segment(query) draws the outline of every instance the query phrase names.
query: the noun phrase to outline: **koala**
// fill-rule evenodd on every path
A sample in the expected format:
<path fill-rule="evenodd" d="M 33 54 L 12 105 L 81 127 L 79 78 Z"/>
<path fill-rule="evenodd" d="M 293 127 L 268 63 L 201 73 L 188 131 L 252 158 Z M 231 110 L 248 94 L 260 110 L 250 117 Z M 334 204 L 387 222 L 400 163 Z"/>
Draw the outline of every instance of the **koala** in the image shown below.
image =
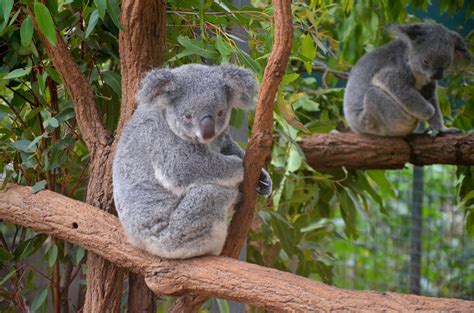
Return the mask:
<path fill-rule="evenodd" d="M 172 69 L 156 69 L 149 72 L 140 83 L 136 97 L 137 108 L 128 124 L 124 129 L 117 145 L 113 163 L 113 185 L 115 206 L 129 242 L 155 255 L 165 258 L 180 259 L 203 255 L 219 255 L 222 249 L 227 235 L 227 220 L 228 210 L 233 208 L 240 196 L 239 186 L 243 180 L 243 164 L 244 150 L 230 137 L 228 129 L 232 108 L 251 109 L 257 88 L 254 76 L 247 70 L 232 65 L 210 66 L 191 64 Z M 263 170 L 257 188 L 258 193 L 268 196 L 271 192 L 272 182 L 268 173 Z"/>
<path fill-rule="evenodd" d="M 404 26 L 397 26 L 393 28 L 399 38 L 378 48 L 362 57 L 351 70 L 344 96 L 344 113 L 350 128 L 357 133 L 384 136 L 405 136 L 413 132 L 417 127 L 419 123 L 427 121 L 434 134 L 459 132 L 456 128 L 445 128 L 436 93 L 437 80 L 443 79 L 444 73 L 453 61 L 453 54 L 469 60 L 470 56 L 463 40 L 457 33 L 453 32 L 438 24 L 412 24 Z"/>

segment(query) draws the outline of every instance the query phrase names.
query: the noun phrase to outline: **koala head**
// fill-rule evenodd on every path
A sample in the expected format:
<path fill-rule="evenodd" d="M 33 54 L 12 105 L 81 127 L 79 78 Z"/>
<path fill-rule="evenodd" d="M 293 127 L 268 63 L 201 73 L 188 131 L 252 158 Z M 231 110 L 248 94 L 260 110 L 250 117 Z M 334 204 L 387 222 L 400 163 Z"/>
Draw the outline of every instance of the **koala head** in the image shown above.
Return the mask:
<path fill-rule="evenodd" d="M 150 106 L 163 111 L 166 120 L 171 130 L 182 139 L 190 142 L 207 144 L 211 142 L 228 127 L 232 108 L 252 109 L 254 103 L 254 99 L 257 89 L 257 84 L 253 74 L 246 69 L 231 65 L 213 66 L 190 64 L 173 69 L 156 69 L 149 72 L 141 82 L 136 97 L 138 104 Z"/>
<path fill-rule="evenodd" d="M 396 26 L 395 30 L 399 37 L 407 43 L 408 47 L 408 63 L 412 71 L 416 75 L 423 75 L 427 81 L 442 80 L 445 71 L 453 61 L 453 56 L 464 58 L 469 61 L 470 57 L 463 39 L 456 33 L 451 31 L 439 24 L 412 24 L 403 26 Z"/>

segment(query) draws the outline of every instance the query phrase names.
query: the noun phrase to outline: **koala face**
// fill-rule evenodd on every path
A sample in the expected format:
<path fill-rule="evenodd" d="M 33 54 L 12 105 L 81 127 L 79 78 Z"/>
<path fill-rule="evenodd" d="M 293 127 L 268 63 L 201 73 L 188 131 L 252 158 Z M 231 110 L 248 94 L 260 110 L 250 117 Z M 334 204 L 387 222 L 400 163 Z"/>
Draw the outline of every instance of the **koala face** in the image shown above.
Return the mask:
<path fill-rule="evenodd" d="M 210 66 L 191 64 L 172 69 L 151 70 L 142 81 L 137 94 L 137 102 L 141 105 L 147 105 L 156 107 L 162 111 L 171 130 L 182 139 L 190 142 L 206 144 L 210 143 L 228 127 L 232 108 L 250 109 L 253 105 L 253 101 L 257 88 L 256 82 L 252 73 L 245 69 L 230 65 L 216 66 Z"/>
<path fill-rule="evenodd" d="M 407 42 L 409 47 L 408 54 L 408 63 L 416 77 L 422 75 L 426 81 L 432 81 L 442 79 L 445 71 L 451 64 L 453 60 L 453 55 L 457 49 L 461 49 L 465 48 L 462 38 L 457 34 L 440 25 L 434 24 L 413 24 L 405 26 L 399 26 L 397 30 L 401 38 Z"/>

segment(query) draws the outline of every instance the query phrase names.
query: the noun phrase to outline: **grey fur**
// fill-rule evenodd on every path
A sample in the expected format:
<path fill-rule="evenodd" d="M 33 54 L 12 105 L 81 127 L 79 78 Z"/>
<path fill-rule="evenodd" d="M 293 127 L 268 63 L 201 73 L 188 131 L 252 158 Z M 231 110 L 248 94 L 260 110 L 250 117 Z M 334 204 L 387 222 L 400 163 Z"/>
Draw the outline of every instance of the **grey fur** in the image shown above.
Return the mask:
<path fill-rule="evenodd" d="M 454 53 L 461 53 L 466 59 L 470 57 L 463 40 L 459 35 L 438 24 L 412 24 L 404 26 L 397 26 L 393 28 L 398 38 L 362 57 L 352 69 L 349 78 L 344 97 L 344 113 L 350 128 L 355 132 L 383 136 L 405 136 L 413 132 L 419 123 L 427 121 L 434 132 L 458 132 L 457 128 L 445 128 L 436 93 L 436 80 L 441 79 L 444 72 L 452 62 Z"/>
<path fill-rule="evenodd" d="M 239 199 L 239 185 L 243 179 L 243 149 L 233 141 L 228 132 L 228 126 L 232 107 L 251 109 L 257 89 L 255 78 L 249 71 L 235 66 L 208 66 L 193 64 L 171 69 L 155 69 L 148 73 L 141 83 L 136 98 L 138 106 L 130 121 L 123 131 L 117 147 L 113 165 L 113 181 L 115 205 L 126 234 L 131 242 L 153 254 L 166 258 L 186 258 L 208 254 L 217 255 L 221 252 L 227 233 L 227 213 Z M 264 171 L 257 191 L 267 195 L 271 193 L 271 177 Z"/>

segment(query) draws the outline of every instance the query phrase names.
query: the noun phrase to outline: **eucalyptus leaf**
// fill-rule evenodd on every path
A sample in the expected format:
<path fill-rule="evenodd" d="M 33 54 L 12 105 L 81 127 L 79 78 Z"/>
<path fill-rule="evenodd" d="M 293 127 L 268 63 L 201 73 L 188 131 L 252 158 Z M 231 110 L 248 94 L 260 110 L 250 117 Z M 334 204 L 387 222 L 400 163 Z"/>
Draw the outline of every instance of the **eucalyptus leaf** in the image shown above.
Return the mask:
<path fill-rule="evenodd" d="M 47 7 L 40 2 L 34 2 L 34 12 L 37 24 L 41 32 L 52 45 L 56 46 L 57 41 L 56 34 L 56 29 L 49 11 Z"/>

